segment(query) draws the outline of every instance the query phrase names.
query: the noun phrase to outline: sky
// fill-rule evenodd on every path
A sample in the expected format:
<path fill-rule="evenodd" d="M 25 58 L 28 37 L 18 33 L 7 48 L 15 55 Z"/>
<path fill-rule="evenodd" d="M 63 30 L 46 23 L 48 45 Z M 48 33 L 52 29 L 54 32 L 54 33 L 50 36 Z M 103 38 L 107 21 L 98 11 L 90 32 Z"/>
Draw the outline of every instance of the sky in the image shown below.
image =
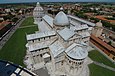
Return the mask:
<path fill-rule="evenodd" d="M 115 2 L 115 0 L 0 0 L 0 3 L 16 3 L 29 2 L 73 2 L 71 1 L 78 2 Z"/>

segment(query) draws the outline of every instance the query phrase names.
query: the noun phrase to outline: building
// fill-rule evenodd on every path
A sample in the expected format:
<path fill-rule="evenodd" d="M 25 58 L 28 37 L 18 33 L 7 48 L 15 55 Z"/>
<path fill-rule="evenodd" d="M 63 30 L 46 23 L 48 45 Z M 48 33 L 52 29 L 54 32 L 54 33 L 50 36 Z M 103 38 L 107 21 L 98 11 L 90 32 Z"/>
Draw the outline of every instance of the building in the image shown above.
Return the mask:
<path fill-rule="evenodd" d="M 30 34 L 26 35 L 27 42 L 26 46 L 27 50 L 27 54 L 25 57 L 24 63 L 27 65 L 27 68 L 33 71 L 43 67 L 45 67 L 48 69 L 48 73 L 52 76 L 59 76 L 63 75 L 70 76 L 88 76 L 89 74 L 86 69 L 88 69 L 86 61 L 87 61 L 88 51 L 88 45 L 91 31 L 93 26 L 95 26 L 95 24 L 70 15 L 66 15 L 62 10 L 62 8 L 60 9 L 61 11 L 54 17 L 56 18 L 49 17 L 51 16 L 46 15 L 42 17 L 42 21 L 38 22 L 37 22 L 39 30 L 33 34 Z M 84 74 L 86 75 L 83 75 Z"/>
<path fill-rule="evenodd" d="M 101 21 L 100 21 L 98 22 L 97 22 L 95 27 L 93 29 L 92 34 L 90 40 L 91 44 L 92 43 L 97 47 L 108 57 L 109 57 L 109 59 L 113 62 L 115 62 L 115 54 L 114 41 L 111 39 L 109 38 L 112 36 L 112 32 L 107 32 L 109 31 L 104 28 L 103 27 Z M 106 30 L 106 31 L 105 32 L 105 30 Z"/>
<path fill-rule="evenodd" d="M 36 24 L 38 24 L 36 23 L 41 21 L 43 16 L 44 16 L 44 14 L 43 9 L 40 5 L 38 1 L 37 4 L 33 12 L 34 19 L 34 23 Z"/>
<path fill-rule="evenodd" d="M 109 58 L 109 60 L 111 60 L 112 62 L 115 63 L 115 48 L 105 42 L 104 39 L 102 39 L 100 37 L 98 38 L 98 37 L 96 37 L 95 35 L 91 34 L 90 42 L 92 43 L 101 50 L 101 52 L 104 53 L 107 58 Z M 102 38 L 104 38 L 102 37 Z"/>
<path fill-rule="evenodd" d="M 16 64 L 14 64 L 11 62 L 6 61 L 2 60 L 0 60 L 0 76 L 39 76 L 34 73 L 28 70 L 27 69 L 20 66 Z"/>
<path fill-rule="evenodd" d="M 94 28 L 92 32 L 93 35 L 97 37 L 101 36 L 103 31 L 103 27 L 101 21 L 100 21 L 98 22 L 97 22 L 95 27 Z"/>

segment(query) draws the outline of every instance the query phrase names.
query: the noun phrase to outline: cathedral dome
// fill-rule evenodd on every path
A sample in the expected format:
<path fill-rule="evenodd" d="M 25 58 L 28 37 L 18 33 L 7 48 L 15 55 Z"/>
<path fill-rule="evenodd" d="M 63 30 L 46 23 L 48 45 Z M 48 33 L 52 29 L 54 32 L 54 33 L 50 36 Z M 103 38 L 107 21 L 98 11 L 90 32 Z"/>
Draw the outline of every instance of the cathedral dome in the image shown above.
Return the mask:
<path fill-rule="evenodd" d="M 55 25 L 64 26 L 69 25 L 69 21 L 67 16 L 66 15 L 63 11 L 60 11 L 56 16 L 54 19 L 54 23 Z"/>

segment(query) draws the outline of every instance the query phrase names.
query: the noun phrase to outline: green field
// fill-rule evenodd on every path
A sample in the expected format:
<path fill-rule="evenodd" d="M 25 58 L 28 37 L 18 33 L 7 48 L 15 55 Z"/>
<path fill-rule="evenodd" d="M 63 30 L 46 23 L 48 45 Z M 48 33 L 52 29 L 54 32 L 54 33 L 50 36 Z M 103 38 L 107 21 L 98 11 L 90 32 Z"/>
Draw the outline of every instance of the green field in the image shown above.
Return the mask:
<path fill-rule="evenodd" d="M 23 66 L 24 66 L 23 61 L 23 59 L 26 53 L 26 46 L 25 48 L 26 40 L 26 33 L 32 33 L 36 31 L 37 30 L 37 26 L 33 26 L 35 27 L 30 27 L 22 29 L 22 28 L 17 30 L 5 45 L 0 51 L 0 59 L 8 60 L 9 61 L 13 62 L 17 64 L 19 64 Z"/>
<path fill-rule="evenodd" d="M 112 67 L 115 68 L 115 64 L 113 63 L 109 60 L 103 55 L 101 53 L 96 50 L 93 50 L 89 52 L 88 56 L 94 61 L 96 61 L 104 64 Z"/>
<path fill-rule="evenodd" d="M 31 26 L 33 27 L 20 28 L 16 30 L 16 31 L 4 46 L 0 51 L 0 59 L 7 60 L 15 63 L 20 65 L 25 66 L 23 63 L 23 60 L 26 53 L 26 49 L 25 44 L 27 43 L 26 40 L 26 33 L 29 34 L 29 33 L 33 33 L 38 30 L 38 27 L 36 26 Z M 33 24 L 33 17 L 28 17 L 30 18 L 27 18 L 23 21 L 25 22 L 22 22 L 21 26 L 28 26 Z"/>
<path fill-rule="evenodd" d="M 115 76 L 115 72 L 104 68 L 99 66 L 92 63 L 92 64 L 89 65 L 90 72 L 90 76 Z"/>
<path fill-rule="evenodd" d="M 19 27 L 25 26 L 36 25 L 33 23 L 34 21 L 33 17 L 29 17 L 27 18 L 23 21 L 21 26 Z"/>
<path fill-rule="evenodd" d="M 102 6 L 110 8 L 111 6 L 111 8 L 115 8 L 115 5 L 102 5 Z"/>

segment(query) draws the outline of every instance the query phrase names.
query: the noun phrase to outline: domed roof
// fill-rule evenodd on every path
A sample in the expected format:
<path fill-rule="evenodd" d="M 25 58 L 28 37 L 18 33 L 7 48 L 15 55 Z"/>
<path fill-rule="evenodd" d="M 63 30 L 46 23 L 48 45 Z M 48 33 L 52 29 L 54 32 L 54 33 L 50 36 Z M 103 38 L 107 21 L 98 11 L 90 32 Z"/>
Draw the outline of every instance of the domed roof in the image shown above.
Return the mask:
<path fill-rule="evenodd" d="M 39 1 L 38 3 L 37 1 L 37 5 L 40 5 Z"/>
<path fill-rule="evenodd" d="M 73 59 L 83 59 L 87 57 L 88 53 L 86 49 L 88 48 L 83 48 L 82 45 L 74 43 L 72 45 L 67 48 L 65 52 L 66 52 L 69 57 Z"/>
<path fill-rule="evenodd" d="M 102 27 L 101 19 L 100 21 L 96 23 L 97 28 L 98 27 Z"/>
<path fill-rule="evenodd" d="M 34 10 L 35 11 L 43 11 L 43 9 L 40 5 L 39 8 L 37 5 Z"/>
<path fill-rule="evenodd" d="M 68 25 L 69 25 L 69 21 L 67 16 L 66 15 L 63 11 L 60 11 L 56 16 L 54 19 L 54 24 L 57 25 L 63 26 Z"/>
<path fill-rule="evenodd" d="M 34 11 L 43 11 L 43 8 L 41 7 L 39 2 L 37 2 L 36 7 L 35 6 Z"/>
<path fill-rule="evenodd" d="M 63 8 L 61 6 L 60 10 L 63 11 Z"/>

